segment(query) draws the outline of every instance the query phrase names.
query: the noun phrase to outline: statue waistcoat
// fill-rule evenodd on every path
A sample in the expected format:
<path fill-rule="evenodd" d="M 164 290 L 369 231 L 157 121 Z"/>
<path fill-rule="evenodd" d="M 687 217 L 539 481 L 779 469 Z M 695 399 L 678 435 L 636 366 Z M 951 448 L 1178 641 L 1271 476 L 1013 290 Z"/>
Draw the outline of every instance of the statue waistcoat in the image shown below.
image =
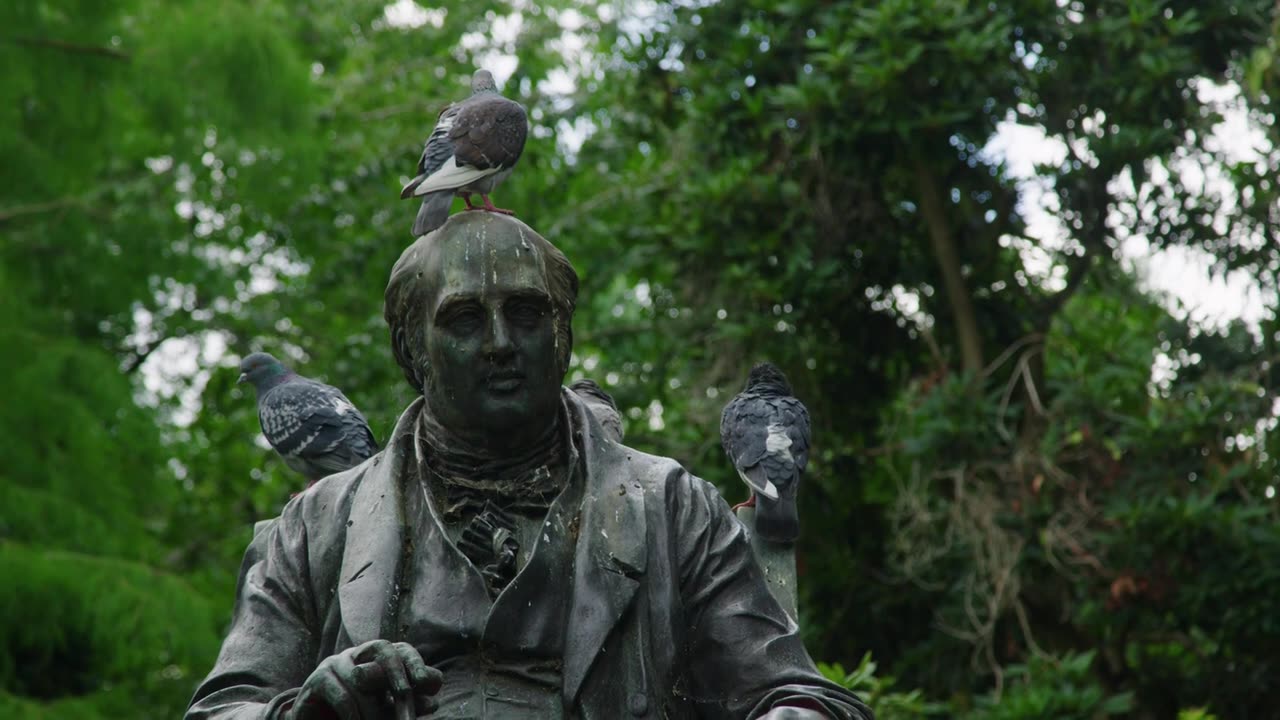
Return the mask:
<path fill-rule="evenodd" d="M 431 494 L 421 482 L 406 504 L 417 530 L 412 561 L 405 565 L 398 611 L 400 639 L 415 645 L 427 663 L 444 672 L 444 684 L 436 699 L 441 703 L 433 717 L 459 720 L 469 718 L 563 717 L 561 680 L 567 615 L 572 595 L 575 534 L 583 496 L 584 477 L 573 450 L 566 485 L 543 518 L 520 517 L 518 536 L 535 540 L 518 574 L 492 599 L 484 578 L 451 537 L 458 534 L 443 525 Z"/>

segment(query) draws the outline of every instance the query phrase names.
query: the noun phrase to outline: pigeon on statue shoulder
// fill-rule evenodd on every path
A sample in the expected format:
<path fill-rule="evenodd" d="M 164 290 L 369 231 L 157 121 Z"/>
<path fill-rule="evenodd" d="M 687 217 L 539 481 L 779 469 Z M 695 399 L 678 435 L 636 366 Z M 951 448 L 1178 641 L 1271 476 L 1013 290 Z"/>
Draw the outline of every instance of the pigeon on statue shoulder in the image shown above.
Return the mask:
<path fill-rule="evenodd" d="M 258 352 L 247 356 L 241 361 L 239 382 L 250 382 L 256 390 L 258 414 L 262 430 L 268 442 L 290 468 L 307 478 L 309 485 L 327 476 L 356 466 L 377 452 L 378 447 L 365 417 L 337 388 L 296 374 L 270 354 Z"/>
<path fill-rule="evenodd" d="M 721 420 L 722 446 L 741 478 L 751 490 L 751 498 L 742 506 L 754 506 L 756 530 L 765 539 L 782 543 L 792 542 L 800 535 L 796 498 L 799 482 L 807 463 L 810 444 L 810 422 L 807 409 L 793 394 L 785 375 L 772 363 L 762 362 L 752 367 L 744 390 L 725 405 Z"/>
<path fill-rule="evenodd" d="M 523 151 L 528 132 L 527 113 L 522 105 L 499 94 L 492 73 L 483 69 L 475 72 L 472 81 L 472 95 L 464 100 L 451 104 L 442 111 L 420 157 L 416 175 L 402 190 L 401 199 L 422 198 L 422 203 L 413 226 L 413 237 L 419 237 L 445 224 L 454 195 L 462 196 L 468 210 L 485 210 L 507 214 L 513 212 L 495 207 L 488 196 L 496 186 L 508 177 Z M 472 206 L 471 194 L 480 194 L 484 204 L 480 207 Z"/>

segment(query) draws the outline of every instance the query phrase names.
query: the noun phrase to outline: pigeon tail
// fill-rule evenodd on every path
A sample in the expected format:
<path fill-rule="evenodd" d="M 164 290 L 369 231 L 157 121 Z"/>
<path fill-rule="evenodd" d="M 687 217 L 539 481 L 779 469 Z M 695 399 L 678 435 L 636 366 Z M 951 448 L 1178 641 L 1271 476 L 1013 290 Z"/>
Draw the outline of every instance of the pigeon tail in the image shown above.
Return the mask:
<path fill-rule="evenodd" d="M 799 537 L 799 523 L 797 506 L 794 498 L 782 498 L 777 501 L 771 501 L 762 497 L 756 500 L 755 531 L 764 539 L 778 543 L 792 543 Z"/>
<path fill-rule="evenodd" d="M 454 193 L 446 190 L 429 194 L 425 196 L 415 219 L 412 231 L 414 238 L 420 237 L 440 227 L 447 221 Z"/>
<path fill-rule="evenodd" d="M 775 484 L 769 479 L 765 468 L 757 464 L 752 466 L 738 469 L 740 478 L 752 489 L 754 493 L 770 500 L 778 500 L 779 492 Z"/>

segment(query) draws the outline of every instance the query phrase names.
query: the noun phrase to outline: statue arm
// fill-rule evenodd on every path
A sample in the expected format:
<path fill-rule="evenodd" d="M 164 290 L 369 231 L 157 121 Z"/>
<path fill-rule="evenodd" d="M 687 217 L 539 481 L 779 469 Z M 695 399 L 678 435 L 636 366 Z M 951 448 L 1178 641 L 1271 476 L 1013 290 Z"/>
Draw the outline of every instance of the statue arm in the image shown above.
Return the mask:
<path fill-rule="evenodd" d="M 319 644 L 319 621 L 311 594 L 306 525 L 302 521 L 299 501 L 289 504 L 279 521 L 257 533 L 247 550 L 238 586 L 232 623 L 212 671 L 197 689 L 186 715 L 187 720 L 225 720 L 274 719 L 283 717 L 314 666 Z"/>
<path fill-rule="evenodd" d="M 668 496 L 668 515 L 679 576 L 680 592 L 688 627 L 693 631 L 687 643 L 689 693 L 698 703 L 701 714 L 708 717 L 789 718 L 837 718 L 843 720 L 871 720 L 873 714 L 855 695 L 821 676 L 804 648 L 796 625 L 772 597 L 752 553 L 746 533 L 714 486 L 682 472 L 674 492 Z"/>

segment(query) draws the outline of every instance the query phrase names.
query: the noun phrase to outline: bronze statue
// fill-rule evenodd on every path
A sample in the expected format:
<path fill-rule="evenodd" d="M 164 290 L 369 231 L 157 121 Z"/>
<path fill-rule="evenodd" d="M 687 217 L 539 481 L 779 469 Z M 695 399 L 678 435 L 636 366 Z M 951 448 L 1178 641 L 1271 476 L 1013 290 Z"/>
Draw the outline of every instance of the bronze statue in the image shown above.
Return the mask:
<path fill-rule="evenodd" d="M 255 538 L 233 619 L 217 663 L 195 694 L 187 718 L 494 718 L 871 718 L 871 712 L 852 694 L 817 673 L 793 622 L 770 595 L 743 528 L 715 489 L 670 460 L 642 453 L 613 441 L 578 395 L 562 387 L 570 356 L 578 276 L 561 252 L 520 221 L 494 213 L 463 213 L 411 245 L 393 268 L 384 307 L 397 361 L 421 396 L 403 412 L 384 450 L 358 467 L 327 478 L 288 504 L 277 522 Z"/>

